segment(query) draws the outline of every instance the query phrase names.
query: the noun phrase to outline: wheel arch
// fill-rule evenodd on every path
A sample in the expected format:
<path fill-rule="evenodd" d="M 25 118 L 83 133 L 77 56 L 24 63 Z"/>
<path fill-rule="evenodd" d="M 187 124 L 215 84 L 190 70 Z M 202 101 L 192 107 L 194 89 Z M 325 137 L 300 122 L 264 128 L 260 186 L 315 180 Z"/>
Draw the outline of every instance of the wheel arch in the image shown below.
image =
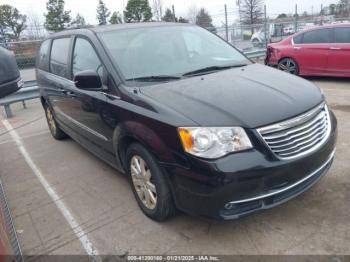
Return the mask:
<path fill-rule="evenodd" d="M 122 167 L 126 170 L 126 152 L 128 147 L 133 143 L 139 143 L 152 153 L 153 155 L 158 161 L 164 162 L 170 161 L 172 158 L 169 152 L 170 152 L 166 144 L 160 136 L 154 131 L 146 125 L 131 121 L 129 121 L 118 125 L 115 129 L 113 133 L 113 145 L 117 160 Z"/>
<path fill-rule="evenodd" d="M 42 96 L 40 96 L 40 100 L 43 107 L 45 108 L 46 106 L 47 100 Z"/>

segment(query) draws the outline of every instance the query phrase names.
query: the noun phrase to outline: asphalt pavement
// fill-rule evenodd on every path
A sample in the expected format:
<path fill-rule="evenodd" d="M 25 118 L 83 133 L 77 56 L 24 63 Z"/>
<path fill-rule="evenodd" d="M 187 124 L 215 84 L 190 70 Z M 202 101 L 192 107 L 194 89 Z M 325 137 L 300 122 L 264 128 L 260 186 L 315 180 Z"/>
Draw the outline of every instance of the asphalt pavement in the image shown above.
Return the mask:
<path fill-rule="evenodd" d="M 109 166 L 88 152 L 71 139 L 56 141 L 50 135 L 39 100 L 28 101 L 26 110 L 19 104 L 12 106 L 15 117 L 8 120 L 0 119 L 0 175 L 6 192 L 23 253 L 27 255 L 54 254 L 115 254 L 119 255 L 132 254 L 208 254 L 223 255 L 302 254 L 313 255 L 336 254 L 350 255 L 350 160 L 350 90 L 349 79 L 314 78 L 310 80 L 323 89 L 330 107 L 334 110 L 339 122 L 339 136 L 335 161 L 329 173 L 312 188 L 300 196 L 278 207 L 234 221 L 212 221 L 180 213 L 175 217 L 163 223 L 154 222 L 143 215 L 137 205 L 126 178 Z"/>

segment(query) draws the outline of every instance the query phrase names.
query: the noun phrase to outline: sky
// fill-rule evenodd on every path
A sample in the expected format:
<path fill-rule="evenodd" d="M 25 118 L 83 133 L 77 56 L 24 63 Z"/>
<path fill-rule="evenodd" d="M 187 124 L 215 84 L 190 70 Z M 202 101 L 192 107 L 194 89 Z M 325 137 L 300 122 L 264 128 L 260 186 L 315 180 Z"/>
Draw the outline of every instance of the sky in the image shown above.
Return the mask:
<path fill-rule="evenodd" d="M 203 7 L 207 9 L 212 16 L 215 25 L 221 25 L 224 21 L 224 5 L 227 3 L 229 23 L 235 21 L 238 17 L 238 9 L 236 4 L 236 0 L 163 0 L 164 7 L 170 7 L 174 4 L 176 16 L 180 16 L 187 17 L 189 10 L 194 7 L 198 8 Z M 314 10 L 314 13 L 320 13 L 321 4 L 326 6 L 332 3 L 336 3 L 339 0 L 265 0 L 268 16 L 272 18 L 276 17 L 279 13 L 294 13 L 296 3 L 298 6 L 299 13 L 306 11 L 310 13 Z M 71 10 L 72 17 L 79 13 L 83 16 L 88 23 L 92 24 L 96 24 L 96 9 L 98 0 L 65 0 L 66 4 L 65 6 L 66 10 Z M 8 4 L 16 7 L 23 13 L 27 15 L 37 16 L 44 21 L 43 15 L 46 11 L 46 4 L 47 0 L 0 0 L 0 4 Z M 110 11 L 117 11 L 122 12 L 123 8 L 126 4 L 127 0 L 103 0 Z M 149 0 L 150 4 L 151 4 L 153 0 Z"/>

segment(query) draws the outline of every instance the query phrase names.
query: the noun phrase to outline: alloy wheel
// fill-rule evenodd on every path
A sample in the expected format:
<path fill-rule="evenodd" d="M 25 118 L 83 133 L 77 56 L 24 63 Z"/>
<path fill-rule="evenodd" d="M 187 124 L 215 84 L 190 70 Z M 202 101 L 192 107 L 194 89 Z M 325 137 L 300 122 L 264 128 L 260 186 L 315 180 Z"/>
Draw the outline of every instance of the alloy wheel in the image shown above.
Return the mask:
<path fill-rule="evenodd" d="M 296 75 L 298 74 L 298 67 L 295 61 L 291 59 L 287 58 L 288 59 L 284 59 L 278 64 L 278 68 L 283 71 L 286 72 Z"/>
<path fill-rule="evenodd" d="M 146 162 L 139 156 L 133 156 L 130 163 L 131 176 L 133 184 L 139 198 L 143 202 L 144 206 L 151 210 L 155 209 L 157 204 L 157 195 L 156 186 L 152 182 L 152 176 L 151 171 L 148 167 Z"/>
<path fill-rule="evenodd" d="M 56 133 L 56 129 L 57 129 L 55 121 L 52 113 L 49 107 L 48 109 L 47 107 L 46 112 L 47 118 L 49 127 L 52 133 L 54 134 Z"/>

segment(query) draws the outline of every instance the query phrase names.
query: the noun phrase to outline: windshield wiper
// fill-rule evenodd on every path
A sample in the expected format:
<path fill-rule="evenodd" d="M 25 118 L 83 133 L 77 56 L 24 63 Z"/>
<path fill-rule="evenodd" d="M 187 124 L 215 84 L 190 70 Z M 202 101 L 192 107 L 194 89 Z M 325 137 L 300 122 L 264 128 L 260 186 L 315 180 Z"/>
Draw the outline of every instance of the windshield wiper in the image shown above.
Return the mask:
<path fill-rule="evenodd" d="M 178 80 L 182 78 L 177 76 L 160 75 L 158 76 L 146 76 L 138 77 L 134 78 L 126 79 L 126 81 L 138 81 L 142 82 L 155 81 L 165 81 Z"/>
<path fill-rule="evenodd" d="M 218 66 L 211 66 L 196 70 L 188 72 L 182 75 L 185 76 L 189 76 L 202 74 L 211 72 L 216 71 L 224 70 L 237 67 L 242 67 L 248 65 L 246 64 L 238 64 L 234 65 Z"/>

